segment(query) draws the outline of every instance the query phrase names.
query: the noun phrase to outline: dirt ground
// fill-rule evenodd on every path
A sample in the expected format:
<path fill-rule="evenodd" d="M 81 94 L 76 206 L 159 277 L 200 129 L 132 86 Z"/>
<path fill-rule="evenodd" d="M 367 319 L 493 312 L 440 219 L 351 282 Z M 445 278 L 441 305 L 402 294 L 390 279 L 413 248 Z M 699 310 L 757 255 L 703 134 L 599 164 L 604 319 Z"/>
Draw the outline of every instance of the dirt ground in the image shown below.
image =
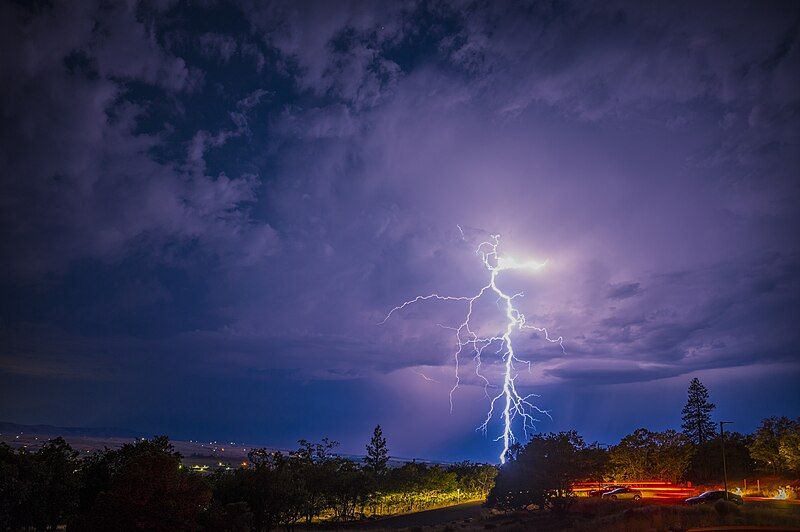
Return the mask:
<path fill-rule="evenodd" d="M 478 520 L 489 512 L 482 507 L 482 501 L 475 501 L 444 508 L 431 510 L 392 517 L 364 525 L 365 529 L 398 529 L 418 527 L 428 527 L 451 523 L 466 523 Z"/>

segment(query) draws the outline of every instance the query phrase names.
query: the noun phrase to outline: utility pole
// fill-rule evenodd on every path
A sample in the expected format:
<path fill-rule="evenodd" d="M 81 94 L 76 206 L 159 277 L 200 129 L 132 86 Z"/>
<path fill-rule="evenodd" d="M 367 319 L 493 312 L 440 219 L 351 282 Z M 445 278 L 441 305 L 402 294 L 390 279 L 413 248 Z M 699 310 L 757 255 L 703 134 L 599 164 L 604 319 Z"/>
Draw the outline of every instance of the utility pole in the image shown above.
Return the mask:
<path fill-rule="evenodd" d="M 723 469 L 725 500 L 728 500 L 727 471 L 726 466 L 725 448 L 724 429 L 724 425 L 734 423 L 730 421 L 720 421 L 720 431 L 722 451 Z"/>

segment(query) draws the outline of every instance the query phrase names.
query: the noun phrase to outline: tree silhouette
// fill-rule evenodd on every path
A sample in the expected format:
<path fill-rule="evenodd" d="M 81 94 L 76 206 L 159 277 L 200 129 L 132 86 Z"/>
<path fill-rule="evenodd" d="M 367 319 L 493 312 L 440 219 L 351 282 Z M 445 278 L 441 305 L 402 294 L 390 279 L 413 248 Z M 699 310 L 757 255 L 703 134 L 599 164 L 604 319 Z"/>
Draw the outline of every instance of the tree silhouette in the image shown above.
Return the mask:
<path fill-rule="evenodd" d="M 0 441 L 0 530 L 41 530 L 67 527 L 67 531 L 99 530 L 206 531 L 243 532 L 248 529 L 261 532 L 282 527 L 289 529 L 304 520 L 310 523 L 320 519 L 347 521 L 364 518 L 372 507 L 372 514 L 416 510 L 486 495 L 498 470 L 492 466 L 465 462 L 449 466 L 410 462 L 400 467 L 388 468 L 386 442 L 378 427 L 371 445 L 371 467 L 384 472 L 379 475 L 355 460 L 333 454 L 336 443 L 324 438 L 320 444 L 301 440 L 297 450 L 286 452 L 252 448 L 244 465 L 237 469 L 220 468 L 206 478 L 192 472 L 181 463 L 181 456 L 166 437 L 140 439 L 116 449 L 107 448 L 82 457 L 61 438 L 51 440 L 33 454 L 25 448 L 16 450 Z"/>
<path fill-rule="evenodd" d="M 75 509 L 77 504 L 77 492 L 80 480 L 75 470 L 79 467 L 78 454 L 63 438 L 58 437 L 47 442 L 36 453 L 29 453 L 27 449 L 23 448 L 16 451 L 4 443 L 0 443 L 0 530 L 38 530 L 53 529 L 62 524 Z"/>
<path fill-rule="evenodd" d="M 711 420 L 710 413 L 715 409 L 715 405 L 709 402 L 709 394 L 707 389 L 697 378 L 693 378 L 688 389 L 688 400 L 682 411 L 682 426 L 683 432 L 693 444 L 701 445 L 712 438 L 715 433 L 715 425 Z"/>
<path fill-rule="evenodd" d="M 690 466 L 688 471 L 687 478 L 696 483 L 710 483 L 722 481 L 721 457 L 722 443 L 720 438 L 715 438 L 699 446 L 694 446 Z M 755 474 L 755 463 L 750 453 L 748 446 L 752 444 L 752 436 L 726 430 L 725 437 L 726 469 L 729 478 L 749 478 Z"/>
<path fill-rule="evenodd" d="M 626 436 L 609 451 L 609 471 L 615 480 L 633 480 L 648 478 L 666 480 L 674 482 L 682 479 L 690 463 L 691 457 L 691 448 L 686 445 L 686 436 L 671 429 L 663 432 L 654 432 L 641 428 Z"/>
<path fill-rule="evenodd" d="M 383 437 L 381 428 L 378 424 L 374 430 L 373 436 L 366 447 L 367 454 L 364 460 L 365 464 L 365 468 L 381 477 L 387 470 L 388 455 L 387 440 Z"/>
<path fill-rule="evenodd" d="M 54 529 L 65 521 L 67 516 L 74 510 L 77 504 L 77 492 L 79 485 L 79 478 L 76 472 L 78 465 L 77 458 L 79 454 L 61 436 L 47 442 L 33 455 L 34 471 L 34 479 L 31 496 L 35 503 L 34 507 L 40 519 L 35 525 L 39 528 L 47 527 Z"/>
<path fill-rule="evenodd" d="M 506 511 L 523 509 L 531 505 L 559 512 L 564 512 L 575 498 L 571 487 L 575 481 L 584 480 L 592 475 L 591 469 L 596 460 L 593 452 L 586 451 L 597 446 L 587 446 L 582 438 L 574 431 L 556 433 L 534 435 L 514 458 L 501 467 L 494 486 L 490 492 L 487 501 L 488 506 Z"/>
<path fill-rule="evenodd" d="M 137 530 L 160 531 L 191 531 L 197 529 L 198 517 L 211 500 L 212 491 L 204 479 L 181 468 L 181 456 L 173 447 L 164 435 L 150 440 L 138 440 L 133 443 L 123 445 L 119 450 L 106 449 L 93 458 L 86 460 L 87 470 L 82 477 L 84 482 L 92 482 L 90 489 L 78 490 L 87 509 L 75 516 L 68 523 L 68 530 Z"/>

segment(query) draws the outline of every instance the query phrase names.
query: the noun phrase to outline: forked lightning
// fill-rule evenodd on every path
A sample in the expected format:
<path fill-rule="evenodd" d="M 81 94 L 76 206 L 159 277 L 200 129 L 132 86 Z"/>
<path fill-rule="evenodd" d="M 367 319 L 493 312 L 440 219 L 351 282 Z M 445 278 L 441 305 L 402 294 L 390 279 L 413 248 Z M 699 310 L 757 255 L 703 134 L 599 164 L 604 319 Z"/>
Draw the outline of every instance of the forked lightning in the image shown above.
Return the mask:
<path fill-rule="evenodd" d="M 545 267 L 546 262 L 518 262 L 510 257 L 500 255 L 498 251 L 500 235 L 491 235 L 490 240 L 480 243 L 476 251 L 490 275 L 488 283 L 472 296 L 444 296 L 437 293 L 419 296 L 391 309 L 381 323 L 385 323 L 393 314 L 414 303 L 431 300 L 464 302 L 467 308 L 464 320 L 456 326 L 439 325 L 454 332 L 458 344 L 454 355 L 456 374 L 454 386 L 450 391 L 450 408 L 453 409 L 453 394 L 460 384 L 459 365 L 461 356 L 466 348 L 472 350 L 477 376 L 483 379 L 485 394 L 491 400 L 485 421 L 478 428 L 486 433 L 490 421 L 495 417 L 496 405 L 499 400 L 502 405 L 502 411 L 499 415 L 504 428 L 503 433 L 496 441 L 503 440 L 503 449 L 499 456 L 500 462 L 505 464 L 510 447 L 516 440 L 513 430 L 514 420 L 519 416 L 522 420 L 522 427 L 526 435 L 536 421 L 535 413 L 550 415 L 530 401 L 534 394 L 520 395 L 515 385 L 517 374 L 514 362 L 526 364 L 530 370 L 530 362 L 518 359 L 512 340 L 513 331 L 533 330 L 542 334 L 547 341 L 559 344 L 563 352 L 563 338 L 550 338 L 546 328 L 528 324 L 524 314 L 514 306 L 514 300 L 524 293 L 507 294 L 497 284 L 497 278 L 503 270 L 523 270 L 538 271 Z M 480 336 L 473 329 L 471 322 L 475 303 L 486 294 L 494 294 L 497 298 L 498 308 L 504 313 L 506 320 L 505 329 L 492 336 Z M 490 382 L 481 371 L 483 351 L 491 346 L 496 347 L 495 353 L 500 356 L 503 366 L 503 381 L 500 393 L 494 396 L 489 395 Z"/>

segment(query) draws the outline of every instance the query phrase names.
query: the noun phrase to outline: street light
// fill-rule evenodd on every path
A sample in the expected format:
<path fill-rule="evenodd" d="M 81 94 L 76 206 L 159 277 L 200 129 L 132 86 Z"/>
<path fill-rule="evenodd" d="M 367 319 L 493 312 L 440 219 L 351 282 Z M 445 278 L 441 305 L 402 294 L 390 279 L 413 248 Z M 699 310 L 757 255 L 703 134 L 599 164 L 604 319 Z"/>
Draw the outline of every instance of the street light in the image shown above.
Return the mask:
<path fill-rule="evenodd" d="M 725 449 L 724 430 L 724 425 L 734 423 L 731 421 L 720 421 L 720 430 L 722 450 L 723 468 L 724 483 L 725 499 L 727 502 L 728 498 L 727 474 L 726 465 Z"/>

